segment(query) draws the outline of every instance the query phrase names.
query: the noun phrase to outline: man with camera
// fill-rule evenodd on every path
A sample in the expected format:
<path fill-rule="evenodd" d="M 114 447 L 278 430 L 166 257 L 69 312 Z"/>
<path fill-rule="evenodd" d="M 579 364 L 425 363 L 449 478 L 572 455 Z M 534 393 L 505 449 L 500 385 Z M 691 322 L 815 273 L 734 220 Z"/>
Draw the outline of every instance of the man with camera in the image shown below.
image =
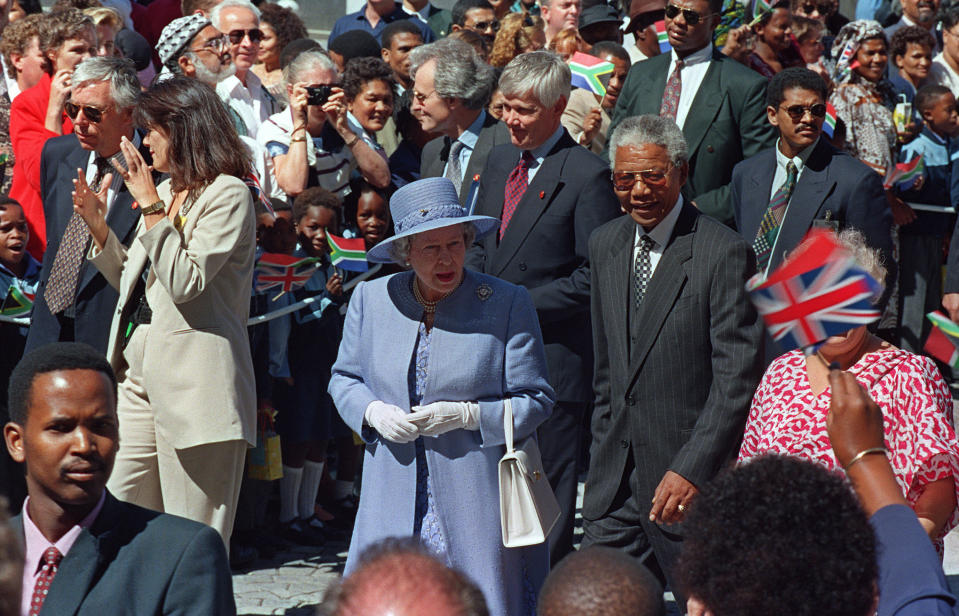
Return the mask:
<path fill-rule="evenodd" d="M 348 123 L 343 90 L 339 86 L 335 64 L 325 55 L 317 51 L 306 51 L 297 56 L 285 71 L 287 78 L 286 86 L 290 102 L 288 109 L 273 115 L 261 126 L 257 139 L 266 149 L 273 162 L 275 175 L 280 188 L 292 199 L 308 187 L 320 186 L 342 197 L 349 192 L 349 179 L 352 170 L 358 168 L 365 179 L 375 186 L 386 186 L 391 179 L 387 160 L 351 129 Z"/>

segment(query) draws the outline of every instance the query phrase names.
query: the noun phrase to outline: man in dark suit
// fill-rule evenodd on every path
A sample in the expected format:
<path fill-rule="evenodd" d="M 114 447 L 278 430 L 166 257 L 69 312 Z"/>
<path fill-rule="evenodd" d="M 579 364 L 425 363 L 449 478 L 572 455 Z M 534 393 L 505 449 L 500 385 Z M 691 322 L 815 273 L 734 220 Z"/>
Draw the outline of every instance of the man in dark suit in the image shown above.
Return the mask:
<path fill-rule="evenodd" d="M 681 546 L 684 515 L 700 488 L 737 454 L 751 399 L 760 377 L 759 346 L 762 325 L 744 287 L 756 264 L 750 248 L 735 233 L 697 210 L 680 194 L 688 173 L 688 149 L 681 131 L 670 119 L 649 115 L 622 120 L 610 144 L 615 191 L 628 216 L 600 226 L 590 239 L 591 307 L 595 364 L 591 457 L 583 502 L 584 546 L 596 544 L 619 548 L 637 558 L 678 594 L 673 568 Z"/>
<path fill-rule="evenodd" d="M 10 399 L 11 421 L 4 426 L 5 443 L 13 459 L 25 463 L 29 496 L 21 513 L 10 522 L 24 544 L 24 570 L 29 575 L 20 593 L 24 614 L 99 616 L 103 614 L 195 614 L 199 616 L 235 614 L 230 573 L 223 542 L 214 530 L 199 523 L 119 502 L 104 489 L 118 448 L 116 381 L 110 366 L 98 351 L 81 343 L 52 343 L 27 354 L 11 376 Z"/>
<path fill-rule="evenodd" d="M 448 177 L 457 187 L 461 203 L 465 205 L 473 179 L 483 171 L 489 153 L 493 146 L 510 143 L 509 132 L 505 125 L 485 111 L 485 106 L 495 86 L 495 76 L 491 67 L 485 64 L 470 45 L 458 39 L 445 39 L 416 49 L 411 54 L 413 78 L 412 109 L 425 132 L 443 134 L 425 145 L 421 159 L 421 177 Z M 450 161 L 451 152 L 455 152 L 454 161 Z"/>
<path fill-rule="evenodd" d="M 468 256 L 468 267 L 528 288 L 536 307 L 545 345 L 551 387 L 555 388 L 557 401 L 551 417 L 537 430 L 545 470 L 559 501 L 563 515 L 550 537 L 551 560 L 555 563 L 571 550 L 578 464 L 582 453 L 582 427 L 592 395 L 590 380 L 592 357 L 589 323 L 589 283 L 588 238 L 595 228 L 622 213 L 610 183 L 609 168 L 599 157 L 577 144 L 559 122 L 570 93 L 570 68 L 555 54 L 541 51 L 519 55 L 505 69 L 498 85 L 504 97 L 503 119 L 510 131 L 511 143 L 492 148 L 480 181 L 476 213 L 501 218 L 501 228 L 478 242 Z"/>
<path fill-rule="evenodd" d="M 84 173 L 88 182 L 99 184 L 108 208 L 107 223 L 125 246 L 132 241 L 140 215 L 119 174 L 112 172 L 111 162 L 122 158 L 119 148 L 121 138 L 125 136 L 140 146 L 140 137 L 134 133 L 132 113 L 140 88 L 135 69 L 129 61 L 116 58 L 99 57 L 86 60 L 77 67 L 73 77 L 73 89 L 67 109 L 74 123 L 74 134 L 50 139 L 44 146 L 41 161 L 41 189 L 47 233 L 47 246 L 32 315 L 26 351 L 53 341 L 78 341 L 87 343 L 105 354 L 112 316 L 119 295 L 84 257 L 90 239 L 86 227 L 73 210 L 72 193 L 79 168 Z M 120 85 L 111 90 L 111 79 Z M 141 153 L 148 155 L 148 149 L 142 146 Z"/>
<path fill-rule="evenodd" d="M 689 177 L 683 189 L 683 196 L 701 211 L 731 225 L 734 217 L 729 201 L 729 184 L 734 164 L 773 145 L 774 135 L 765 119 L 764 93 L 767 81 L 751 69 L 715 50 L 711 42 L 714 29 L 719 22 L 722 0 L 670 0 L 666 8 L 666 27 L 672 51 L 632 65 L 612 116 L 610 134 L 624 118 L 642 114 L 658 114 L 674 119 L 683 131 L 689 146 Z"/>

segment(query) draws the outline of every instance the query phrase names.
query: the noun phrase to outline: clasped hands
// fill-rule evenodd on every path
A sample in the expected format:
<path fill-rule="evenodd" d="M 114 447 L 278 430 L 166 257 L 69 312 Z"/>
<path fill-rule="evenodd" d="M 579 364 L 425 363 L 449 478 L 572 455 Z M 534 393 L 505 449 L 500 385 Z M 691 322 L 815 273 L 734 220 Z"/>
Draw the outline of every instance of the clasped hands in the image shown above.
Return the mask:
<path fill-rule="evenodd" d="M 479 404 L 475 402 L 459 401 L 442 401 L 414 407 L 412 413 L 407 413 L 399 407 L 376 400 L 370 403 L 365 411 L 364 418 L 367 424 L 374 428 L 383 438 L 396 443 L 408 443 L 420 436 L 429 436 L 434 437 L 456 429 L 478 430 L 479 426 Z"/>

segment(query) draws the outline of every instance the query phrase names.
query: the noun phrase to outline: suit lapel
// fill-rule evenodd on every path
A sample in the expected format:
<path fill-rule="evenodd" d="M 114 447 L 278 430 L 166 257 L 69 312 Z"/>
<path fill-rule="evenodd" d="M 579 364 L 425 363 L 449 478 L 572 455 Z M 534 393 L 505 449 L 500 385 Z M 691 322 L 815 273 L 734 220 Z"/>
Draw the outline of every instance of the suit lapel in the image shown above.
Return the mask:
<path fill-rule="evenodd" d="M 777 240 L 775 249 L 770 258 L 770 266 L 774 267 L 782 262 L 786 247 L 796 247 L 810 228 L 819 208 L 830 193 L 836 181 L 829 178 L 829 162 L 831 158 L 831 147 L 821 139 L 805 164 L 790 200 Z"/>
<path fill-rule="evenodd" d="M 683 129 L 691 156 L 697 149 L 720 108 L 726 95 L 721 86 L 721 61 L 714 59 L 709 62 L 709 66 L 690 107 L 691 112 L 687 115 Z"/>
<path fill-rule="evenodd" d="M 628 318 L 630 307 L 630 294 L 633 287 L 633 275 L 632 258 L 635 228 L 635 222 L 628 216 L 624 216 L 611 242 L 609 258 L 609 264 L 605 270 L 603 285 L 612 292 L 612 303 L 603 318 L 610 324 L 607 331 L 614 332 L 613 340 L 621 340 L 625 342 L 625 351 L 620 358 L 623 366 L 629 359 L 629 327 Z"/>
<path fill-rule="evenodd" d="M 673 236 L 666 248 L 649 283 L 643 303 L 637 316 L 641 324 L 637 329 L 639 333 L 635 346 L 631 349 L 629 365 L 629 388 L 633 384 L 651 348 L 670 313 L 673 305 L 684 287 L 687 277 L 685 267 L 692 255 L 692 245 L 697 219 L 697 213 L 692 205 L 684 203 L 673 232 Z"/>
<path fill-rule="evenodd" d="M 463 178 L 460 190 L 460 202 L 465 204 L 472 182 L 472 178 L 482 173 L 489 152 L 495 144 L 494 135 L 498 121 L 487 113 L 487 120 L 481 130 L 468 162 Z M 488 120 L 495 120 L 492 123 Z"/>
<path fill-rule="evenodd" d="M 742 235 L 747 243 L 752 243 L 758 232 L 761 222 L 770 202 L 769 196 L 772 190 L 772 184 L 776 170 L 776 161 L 775 152 L 771 150 L 772 156 L 767 158 L 765 153 L 760 154 L 763 158 L 747 182 L 748 186 L 743 195 L 744 202 L 743 206 Z"/>

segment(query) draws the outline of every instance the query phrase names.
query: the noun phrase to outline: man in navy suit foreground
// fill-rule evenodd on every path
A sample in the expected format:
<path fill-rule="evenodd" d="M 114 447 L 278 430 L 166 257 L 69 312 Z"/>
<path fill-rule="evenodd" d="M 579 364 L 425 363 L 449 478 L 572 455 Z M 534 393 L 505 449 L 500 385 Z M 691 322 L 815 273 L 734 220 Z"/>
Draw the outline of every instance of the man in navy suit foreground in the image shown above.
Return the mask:
<path fill-rule="evenodd" d="M 28 494 L 22 513 L 10 522 L 26 548 L 20 613 L 31 615 L 174 614 L 219 615 L 236 613 L 226 552 L 217 532 L 202 524 L 120 502 L 104 490 L 119 445 L 116 409 L 116 379 L 107 361 L 90 346 L 79 343 L 55 343 L 38 348 L 23 358 L 11 376 L 9 398 L 11 422 L 4 426 L 5 443 L 14 460 L 25 463 Z"/>

